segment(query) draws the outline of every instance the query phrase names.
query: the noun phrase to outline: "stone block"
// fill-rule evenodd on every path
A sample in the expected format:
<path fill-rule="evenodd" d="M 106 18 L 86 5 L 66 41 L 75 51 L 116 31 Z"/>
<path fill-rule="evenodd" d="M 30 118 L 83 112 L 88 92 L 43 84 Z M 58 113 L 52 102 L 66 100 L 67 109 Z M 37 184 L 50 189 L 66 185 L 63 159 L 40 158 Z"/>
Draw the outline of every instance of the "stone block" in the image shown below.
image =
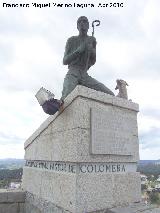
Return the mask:
<path fill-rule="evenodd" d="M 25 203 L 18 203 L 19 207 L 18 206 L 19 210 L 19 213 L 26 213 L 25 208 Z"/>
<path fill-rule="evenodd" d="M 42 213 L 42 211 L 39 211 L 41 210 L 37 207 L 39 206 L 34 206 L 31 204 L 27 202 L 26 201 L 25 208 L 25 212 L 28 213 Z M 46 213 L 47 213 L 47 212 L 46 211 Z M 54 212 L 53 211 L 53 213 L 54 213 Z"/>
<path fill-rule="evenodd" d="M 8 203 L 4 204 L 0 204 L 0 213 L 18 213 L 18 204 L 16 203 Z"/>
<path fill-rule="evenodd" d="M 0 203 L 12 203 L 17 202 L 15 203 L 21 202 L 22 204 L 25 200 L 25 192 L 21 190 L 13 190 L 5 189 L 1 189 L 0 192 Z"/>
<path fill-rule="evenodd" d="M 29 176 L 27 177 L 31 179 L 29 183 L 25 176 L 26 184 L 26 186 L 24 182 L 23 188 L 24 186 L 25 190 L 29 192 L 45 199 L 57 205 L 58 206 L 65 207 L 66 209 L 70 209 L 74 212 L 75 205 L 75 201 L 76 197 L 75 196 L 76 186 L 75 182 L 76 182 L 75 174 L 66 173 L 58 172 L 46 171 L 44 170 L 38 171 L 40 169 L 24 168 L 24 172 Z M 36 170 L 37 172 L 41 173 L 40 178 L 35 177 Z M 36 180 L 36 187 L 34 186 L 35 182 Z M 39 189 L 39 191 L 37 191 L 37 186 Z"/>
<path fill-rule="evenodd" d="M 84 110 L 88 110 L 89 105 L 105 108 L 111 105 L 126 109 L 129 109 L 138 112 L 139 109 L 138 104 L 119 98 L 100 92 L 81 86 L 77 86 L 74 90 L 65 100 L 64 109 L 65 113 L 58 113 L 58 111 L 55 115 L 48 117 L 48 119 L 43 123 L 40 126 L 33 134 L 25 143 L 25 148 L 37 138 L 42 133 L 44 133 L 44 130 L 48 129 L 49 130 L 51 128 L 47 128 L 53 123 L 55 127 L 55 129 L 62 129 L 76 127 L 77 124 L 79 128 L 80 127 L 85 127 L 85 122 L 86 116 L 85 112 L 83 115 Z M 80 103 L 82 104 L 75 102 L 75 98 L 77 101 L 77 99 L 84 100 L 84 102 Z M 62 124 L 62 127 L 58 126 Z M 56 121 L 55 126 L 54 124 Z"/>
<path fill-rule="evenodd" d="M 38 211 L 47 213 L 51 212 L 55 212 L 59 213 L 67 211 L 74 213 L 94 212 L 120 205 L 140 200 L 140 178 L 139 173 L 136 173 L 136 164 L 139 159 L 138 142 L 137 119 L 138 105 L 130 101 L 115 97 L 80 86 L 77 86 L 73 92 L 66 98 L 64 106 L 64 111 L 49 117 L 40 127 L 25 143 L 25 154 L 26 164 L 24 168 L 23 179 L 23 189 L 39 198 L 37 200 L 33 198 L 27 201 L 29 209 L 29 205 L 34 200 L 33 205 L 35 209 L 39 206 L 35 212 Z M 38 204 L 41 199 L 46 201 L 41 205 Z M 47 202 L 52 204 L 48 206 Z"/>
<path fill-rule="evenodd" d="M 78 176 L 77 179 L 77 196 L 76 213 L 88 212 L 97 211 L 110 208 L 113 206 L 123 205 L 137 200 L 138 202 L 140 199 L 140 190 L 137 186 L 140 182 L 139 174 L 135 175 L 135 173 L 119 174 L 115 174 L 111 173 L 113 174 L 83 174 Z M 134 181 L 133 179 L 134 176 Z"/>
<path fill-rule="evenodd" d="M 106 110 L 102 110 L 95 108 L 91 108 L 91 150 L 92 154 L 95 154 L 126 155 L 132 156 L 138 149 L 138 135 L 137 124 L 136 113 L 132 111 L 127 110 L 127 113 L 124 109 L 113 107 L 111 107 Z"/>
<path fill-rule="evenodd" d="M 13 203 L 11 202 L 15 203 L 13 202 L 20 203 L 24 203 L 25 199 L 25 193 L 23 191 L 19 191 L 13 190 L 15 191 L 8 191 L 7 194 L 7 202 Z"/>
<path fill-rule="evenodd" d="M 32 168 L 31 167 L 29 171 L 24 168 L 23 171 L 23 183 L 22 188 L 26 191 L 33 192 L 34 190 L 34 193 L 40 195 L 41 189 L 41 184 L 42 180 L 41 175 L 42 177 L 42 171 L 40 170 L 34 171 L 36 170 Z"/>
<path fill-rule="evenodd" d="M 6 203 L 7 201 L 7 195 L 6 190 L 0 190 L 0 203 Z"/>
<path fill-rule="evenodd" d="M 88 167 L 84 167 L 85 164 L 81 164 L 83 165 L 79 171 L 77 169 L 73 170 L 69 173 L 68 171 L 64 172 L 64 170 L 51 171 L 47 169 L 42 169 L 36 168 L 36 169 L 24 167 L 24 174 L 27 173 L 28 177 L 31 181 L 27 181 L 27 185 L 23 187 L 29 192 L 45 199 L 56 205 L 75 213 L 81 213 L 85 211 L 92 211 L 99 210 L 107 208 L 111 208 L 113 206 L 120 205 L 140 200 L 140 178 L 138 173 L 132 172 L 127 173 L 120 171 L 116 171 L 108 173 L 101 171 L 100 173 L 97 166 L 97 172 L 95 169 L 95 165 Z M 38 179 L 36 175 L 37 170 L 39 174 L 41 171 L 41 177 Z M 40 190 L 38 194 L 37 190 L 38 185 Z M 91 163 L 86 165 L 92 165 Z M 35 182 L 37 186 L 34 186 Z"/>
<path fill-rule="evenodd" d="M 33 194 L 27 193 L 26 200 L 26 213 L 32 213 L 30 212 L 35 213 L 71 213 L 67 210 L 63 209 L 60 207 L 55 205 L 49 201 L 42 199 L 44 198 L 39 198 L 39 197 Z"/>
<path fill-rule="evenodd" d="M 42 160 L 40 159 L 51 161 L 56 161 L 85 162 L 119 162 L 117 161 L 124 162 L 134 162 L 138 161 L 139 157 L 138 148 L 138 143 L 136 135 L 132 137 L 132 141 L 128 141 L 128 145 L 132 153 L 132 155 L 128 156 L 124 156 L 120 154 L 118 155 L 103 155 L 103 157 L 97 154 L 96 155 L 92 155 L 91 150 L 90 151 L 91 145 L 90 128 L 86 129 L 78 128 L 77 128 L 69 130 L 63 131 L 53 133 L 53 134 L 41 136 L 35 140 L 33 144 L 32 142 L 32 146 L 28 146 L 25 153 L 25 159 L 31 159 Z M 117 145 L 118 147 L 118 142 Z"/>

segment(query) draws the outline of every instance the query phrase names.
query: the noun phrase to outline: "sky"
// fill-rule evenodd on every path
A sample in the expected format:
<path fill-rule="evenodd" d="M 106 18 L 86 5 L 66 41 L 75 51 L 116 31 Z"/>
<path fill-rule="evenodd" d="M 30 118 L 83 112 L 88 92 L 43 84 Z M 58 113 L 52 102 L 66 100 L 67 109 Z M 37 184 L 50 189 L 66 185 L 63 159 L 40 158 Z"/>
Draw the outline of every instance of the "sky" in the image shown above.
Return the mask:
<path fill-rule="evenodd" d="M 65 0 L 53 1 L 10 0 L 6 1 L 0 0 L 0 107 L 0 158 L 24 158 L 24 142 L 40 125 L 49 116 L 42 111 L 35 97 L 36 92 L 43 86 L 54 93 L 56 98 L 60 98 L 63 84 L 63 80 L 67 71 L 67 66 L 62 65 L 62 61 L 66 42 L 69 37 L 78 34 L 76 23 L 78 17 L 83 15 L 88 17 L 91 24 L 94 19 L 101 20 L 101 25 L 95 28 L 95 35 L 97 42 L 97 60 L 95 65 L 89 70 L 89 74 L 104 84 L 117 94 L 115 90 L 116 83 L 116 79 L 123 79 L 129 84 L 128 89 L 128 93 L 129 99 L 139 104 L 140 108 L 138 115 L 138 123 L 140 151 L 140 159 L 160 159 L 160 58 L 160 15 L 159 11 L 160 5 L 160 0 L 145 0 L 99 1 L 95 0 L 89 1 Z M 50 7 L 37 7 L 31 3 L 44 4 L 50 3 Z M 13 3 L 18 7 L 6 7 Z M 88 34 L 91 35 L 92 31 L 91 25 Z M 70 7 L 65 7 L 65 4 L 70 4 Z M 25 4 L 23 8 L 19 4 Z M 58 8 L 58 4 L 64 4 Z M 27 3 L 30 7 L 25 7 Z M 112 4 L 116 2 L 120 4 Z"/>

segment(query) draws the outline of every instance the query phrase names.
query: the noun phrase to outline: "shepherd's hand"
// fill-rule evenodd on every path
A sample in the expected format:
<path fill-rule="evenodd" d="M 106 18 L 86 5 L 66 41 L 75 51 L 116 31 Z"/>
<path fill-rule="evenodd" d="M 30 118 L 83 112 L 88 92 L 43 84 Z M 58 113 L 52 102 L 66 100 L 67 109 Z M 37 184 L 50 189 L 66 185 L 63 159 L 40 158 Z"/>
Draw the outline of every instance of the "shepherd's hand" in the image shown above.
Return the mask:
<path fill-rule="evenodd" d="M 80 53 L 80 54 L 84 52 L 86 48 L 86 44 L 84 42 L 77 48 L 76 52 Z"/>

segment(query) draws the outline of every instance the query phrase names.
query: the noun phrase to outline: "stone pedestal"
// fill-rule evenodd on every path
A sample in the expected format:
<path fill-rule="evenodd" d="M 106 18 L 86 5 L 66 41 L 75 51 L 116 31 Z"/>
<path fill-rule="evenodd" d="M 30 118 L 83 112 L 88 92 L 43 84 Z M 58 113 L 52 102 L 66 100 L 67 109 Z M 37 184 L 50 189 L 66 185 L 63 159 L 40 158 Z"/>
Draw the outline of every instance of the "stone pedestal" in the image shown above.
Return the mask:
<path fill-rule="evenodd" d="M 81 86 L 77 86 L 73 92 L 66 98 L 63 112 L 50 116 L 39 128 L 25 143 L 25 154 L 26 164 L 24 168 L 23 181 L 23 187 L 32 197 L 32 205 L 37 205 L 35 200 L 40 199 L 53 205 L 51 212 L 70 212 L 75 213 L 94 212 L 133 202 L 140 201 L 140 175 L 136 171 L 136 166 L 139 159 L 139 152 L 137 124 L 137 119 L 138 105 L 130 101 L 112 96 Z M 45 213 L 50 212 L 46 209 Z M 29 204 L 31 199 L 27 200 Z"/>

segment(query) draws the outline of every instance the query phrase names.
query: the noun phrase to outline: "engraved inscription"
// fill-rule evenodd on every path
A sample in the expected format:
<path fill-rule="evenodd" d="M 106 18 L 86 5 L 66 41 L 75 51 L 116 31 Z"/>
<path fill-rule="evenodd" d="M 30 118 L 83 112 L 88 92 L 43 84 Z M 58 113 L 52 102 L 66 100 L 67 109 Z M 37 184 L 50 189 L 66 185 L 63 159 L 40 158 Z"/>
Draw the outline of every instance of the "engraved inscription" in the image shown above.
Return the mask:
<path fill-rule="evenodd" d="M 124 164 L 120 165 L 121 164 L 106 165 L 102 164 L 98 165 L 94 164 L 90 164 L 86 165 L 80 165 L 79 170 L 80 168 L 80 172 L 85 173 L 105 173 L 120 172 L 125 172 L 126 170 L 126 168 Z"/>
<path fill-rule="evenodd" d="M 132 172 L 136 172 L 136 163 L 73 163 L 59 162 L 43 161 L 39 161 L 27 160 L 25 164 L 26 167 L 30 167 L 38 169 L 43 169 L 58 172 L 76 173 L 84 173 L 82 174 L 89 173 L 119 173 Z"/>
<path fill-rule="evenodd" d="M 25 164 L 26 167 L 33 167 L 43 169 L 51 170 L 61 172 L 77 173 L 76 172 L 76 165 L 74 164 L 70 164 L 61 162 L 57 162 L 43 161 L 37 161 L 27 160 Z"/>

